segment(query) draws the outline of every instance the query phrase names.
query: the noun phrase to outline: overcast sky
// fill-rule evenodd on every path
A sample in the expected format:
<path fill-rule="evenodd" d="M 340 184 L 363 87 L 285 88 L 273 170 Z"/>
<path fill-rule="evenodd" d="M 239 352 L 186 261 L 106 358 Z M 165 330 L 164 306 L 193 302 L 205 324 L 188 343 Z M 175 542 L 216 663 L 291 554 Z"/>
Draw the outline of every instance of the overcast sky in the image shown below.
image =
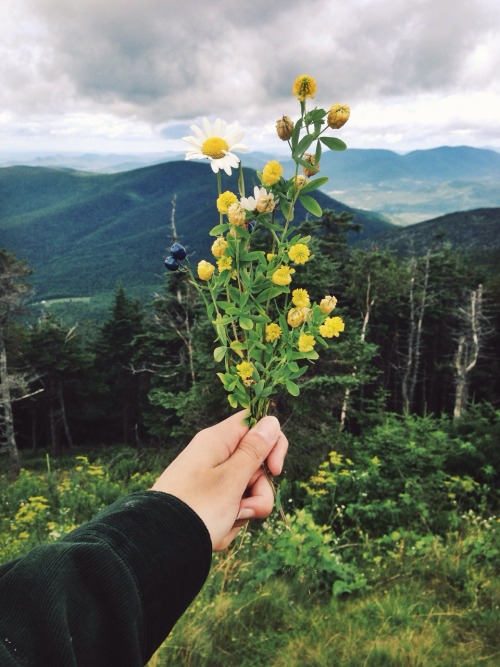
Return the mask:
<path fill-rule="evenodd" d="M 285 145 L 275 138 L 274 125 L 280 114 L 296 117 L 299 107 L 290 90 L 297 74 L 309 74 L 317 79 L 318 91 L 314 103 L 325 108 L 338 101 L 351 105 L 351 121 L 336 134 L 353 147 L 390 149 L 400 152 L 443 145 L 467 145 L 500 149 L 500 0 L 288 0 L 284 3 L 267 0 L 4 0 L 0 4 L 0 152 L 29 150 L 44 153 L 61 151 L 140 152 L 183 150 L 182 138 L 202 116 L 239 122 L 246 133 L 244 141 L 251 150 L 281 150 Z"/>

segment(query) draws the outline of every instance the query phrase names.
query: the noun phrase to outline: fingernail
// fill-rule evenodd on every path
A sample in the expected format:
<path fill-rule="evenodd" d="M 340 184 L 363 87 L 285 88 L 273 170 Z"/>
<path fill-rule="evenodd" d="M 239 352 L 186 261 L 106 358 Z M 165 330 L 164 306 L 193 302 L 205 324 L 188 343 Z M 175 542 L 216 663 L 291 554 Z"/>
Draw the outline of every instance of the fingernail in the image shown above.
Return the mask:
<path fill-rule="evenodd" d="M 255 515 L 253 510 L 249 508 L 241 508 L 236 518 L 236 520 L 245 520 L 249 519 L 254 518 Z"/>
<path fill-rule="evenodd" d="M 277 418 L 272 416 L 266 416 L 261 419 L 255 426 L 253 430 L 260 435 L 270 442 L 273 442 L 278 436 L 280 428 L 279 422 Z"/>

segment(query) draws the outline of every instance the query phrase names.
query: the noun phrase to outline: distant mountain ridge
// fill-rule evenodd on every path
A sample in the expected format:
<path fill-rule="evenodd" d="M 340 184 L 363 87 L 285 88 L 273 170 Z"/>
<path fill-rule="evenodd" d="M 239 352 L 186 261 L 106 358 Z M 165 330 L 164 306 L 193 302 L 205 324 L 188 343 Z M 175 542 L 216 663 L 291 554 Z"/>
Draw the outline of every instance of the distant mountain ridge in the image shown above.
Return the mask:
<path fill-rule="evenodd" d="M 186 246 L 194 261 L 209 255 L 211 240 L 207 231 L 219 221 L 215 203 L 217 192 L 215 179 L 208 163 L 170 162 L 115 174 L 98 174 L 61 168 L 13 167 L 0 169 L 0 222 L 1 244 L 22 259 L 26 259 L 33 270 L 33 280 L 36 300 L 84 296 L 114 290 L 119 281 L 126 287 L 158 288 L 163 272 L 163 258 L 171 241 L 170 219 L 174 195 L 176 199 L 176 225 L 179 238 Z M 367 238 L 393 227 L 383 217 L 374 213 L 354 210 L 318 191 L 316 196 L 323 209 L 353 212 L 363 228 L 362 237 Z M 244 169 L 246 189 L 249 194 L 258 181 L 254 170 Z M 223 180 L 223 188 L 237 191 L 237 174 Z M 304 219 L 306 212 L 298 206 L 296 220 Z"/>
<path fill-rule="evenodd" d="M 382 149 L 361 149 L 349 148 L 343 152 L 325 152 L 321 161 L 321 173 L 330 178 L 325 194 L 351 207 L 384 213 L 394 224 L 405 225 L 426 220 L 459 210 L 468 210 L 485 207 L 492 208 L 500 206 L 500 153 L 490 149 L 480 149 L 467 146 L 443 147 L 414 151 L 404 154 Z M 101 155 L 92 154 L 82 155 L 69 154 L 48 156 L 0 154 L 0 165 L 18 164 L 25 158 L 24 164 L 40 166 L 65 167 L 100 173 L 116 173 L 166 162 L 184 160 L 183 154 Z M 292 174 L 293 166 L 288 156 L 261 152 L 250 152 L 243 157 L 244 167 L 260 170 L 269 159 L 279 159 L 283 163 L 287 176 Z"/>

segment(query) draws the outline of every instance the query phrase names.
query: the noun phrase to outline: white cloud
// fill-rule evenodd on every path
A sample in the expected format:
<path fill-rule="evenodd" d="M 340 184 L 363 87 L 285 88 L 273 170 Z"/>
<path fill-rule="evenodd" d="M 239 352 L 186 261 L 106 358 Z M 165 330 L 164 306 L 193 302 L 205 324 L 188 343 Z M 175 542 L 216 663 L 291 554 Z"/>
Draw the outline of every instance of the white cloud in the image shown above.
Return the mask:
<path fill-rule="evenodd" d="M 494 28 L 500 19 L 500 4 L 495 0 L 383 0 L 351 0 L 348 4 L 326 0 L 290 0 L 285 4 L 256 0 L 251 3 L 222 0 L 212 4 L 202 0 L 106 0 L 80 0 L 76 3 L 59 0 L 8 0 L 0 5 L 3 36 L 0 45 L 0 130 L 8 144 L 30 140 L 46 144 L 71 139 L 76 150 L 80 142 L 93 150 L 115 143 L 148 150 L 162 142 L 166 150 L 175 146 L 175 128 L 205 115 L 239 121 L 248 128 L 248 143 L 255 149 L 275 142 L 274 120 L 283 113 L 294 114 L 291 86 L 296 75 L 306 72 L 318 78 L 318 105 L 341 101 L 350 103 L 354 113 L 342 136 L 358 147 L 389 147 L 397 150 L 458 142 L 500 147 L 498 127 L 500 48 Z"/>

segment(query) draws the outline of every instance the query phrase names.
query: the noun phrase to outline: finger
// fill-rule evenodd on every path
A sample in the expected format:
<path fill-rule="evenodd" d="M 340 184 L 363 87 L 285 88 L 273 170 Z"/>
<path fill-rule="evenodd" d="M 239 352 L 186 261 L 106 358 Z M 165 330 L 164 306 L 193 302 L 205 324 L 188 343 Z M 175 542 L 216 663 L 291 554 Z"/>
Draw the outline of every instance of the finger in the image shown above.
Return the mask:
<path fill-rule="evenodd" d="M 230 459 L 225 464 L 228 468 L 228 476 L 234 479 L 235 483 L 242 486 L 243 490 L 248 486 L 249 481 L 262 464 L 278 441 L 281 433 L 279 422 L 275 417 L 269 416 L 265 416 L 256 425 L 256 426 L 246 433 L 238 445 Z"/>
<path fill-rule="evenodd" d="M 257 479 L 249 491 L 249 495 L 243 498 L 240 502 L 240 507 L 237 519 L 266 518 L 272 512 L 274 505 L 274 492 L 269 481 L 263 473 Z"/>
<path fill-rule="evenodd" d="M 210 460 L 213 465 L 218 465 L 228 459 L 238 446 L 240 442 L 249 431 L 249 426 L 243 421 L 248 414 L 248 410 L 242 410 L 219 423 L 205 429 L 197 434 L 188 446 L 190 448 L 195 448 L 199 450 L 199 455 L 205 460 Z"/>
<path fill-rule="evenodd" d="M 268 456 L 266 462 L 268 468 L 272 475 L 277 475 L 281 474 L 288 449 L 288 439 L 281 431 L 278 440 L 278 441 Z"/>

